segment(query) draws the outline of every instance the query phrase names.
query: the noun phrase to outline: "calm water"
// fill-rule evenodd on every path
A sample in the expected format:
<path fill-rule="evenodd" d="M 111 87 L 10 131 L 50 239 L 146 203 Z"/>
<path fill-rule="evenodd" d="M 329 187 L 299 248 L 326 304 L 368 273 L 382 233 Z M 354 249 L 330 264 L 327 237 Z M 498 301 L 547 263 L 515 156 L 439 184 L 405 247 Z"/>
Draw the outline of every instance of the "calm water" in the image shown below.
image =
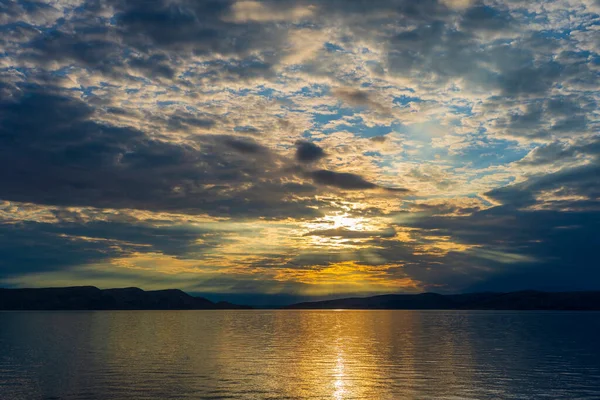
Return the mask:
<path fill-rule="evenodd" d="M 600 399 L 600 313 L 540 312 L 343 311 L 119 311 L 111 312 L 0 312 L 0 399 L 325 399 Z"/>

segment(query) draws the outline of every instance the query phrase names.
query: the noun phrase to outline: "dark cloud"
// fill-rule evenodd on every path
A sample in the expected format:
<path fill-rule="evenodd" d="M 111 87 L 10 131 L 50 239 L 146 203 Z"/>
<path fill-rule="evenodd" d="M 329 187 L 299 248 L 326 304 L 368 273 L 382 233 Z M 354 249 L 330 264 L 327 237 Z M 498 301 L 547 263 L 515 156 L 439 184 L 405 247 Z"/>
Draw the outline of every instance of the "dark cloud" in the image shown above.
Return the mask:
<path fill-rule="evenodd" d="M 269 49 L 281 48 L 285 43 L 285 34 L 276 25 L 247 21 L 238 22 L 231 20 L 233 0 L 194 1 L 190 0 L 151 0 L 144 2 L 133 0 L 87 0 L 85 4 L 72 10 L 69 19 L 37 33 L 21 50 L 15 50 L 19 58 L 45 66 L 54 61 L 68 62 L 113 77 L 130 77 L 128 68 L 138 71 L 147 79 L 164 79 L 173 80 L 179 78 L 175 66 L 192 57 L 213 54 L 230 55 L 230 60 L 206 60 L 208 71 L 197 77 L 217 80 L 246 79 L 273 75 L 272 68 L 278 61 L 279 56 Z M 25 7 L 10 1 L 6 11 L 13 23 L 23 22 L 38 6 L 33 1 Z M 99 17 L 110 12 L 115 13 L 110 17 Z M 195 75 L 188 71 L 187 79 Z"/>
<path fill-rule="evenodd" d="M 182 0 L 178 1 L 152 0 L 145 2 L 130 0 L 122 1 L 107 1 L 117 9 L 116 22 L 118 32 L 129 43 L 140 49 L 155 47 L 182 50 L 189 50 L 198 54 L 210 52 L 230 52 L 246 50 L 247 42 L 235 43 L 228 39 L 243 32 L 233 24 L 227 24 L 223 22 L 223 17 L 227 14 L 232 2 L 228 1 L 206 1 L 198 2 Z M 228 33 L 227 28 L 231 29 Z"/>
<path fill-rule="evenodd" d="M 7 0 L 3 0 L 0 4 L 0 24 L 6 24 L 13 23 L 18 20 L 24 18 L 28 20 L 33 19 L 43 21 L 44 19 L 44 14 L 48 13 L 52 14 L 58 11 L 51 5 L 44 2 L 31 0 L 27 1 Z"/>
<path fill-rule="evenodd" d="M 44 66 L 55 60 L 71 62 L 85 68 L 89 68 L 106 74 L 113 75 L 117 73 L 123 73 L 124 61 L 124 49 L 108 31 L 103 28 L 101 33 L 95 32 L 88 35 L 85 31 L 75 33 L 53 30 L 32 40 L 25 48 L 22 57 L 28 60 L 35 61 Z M 143 60 L 131 60 L 138 67 L 143 67 Z M 145 64 L 147 71 L 150 65 Z"/>
<path fill-rule="evenodd" d="M 174 79 L 176 71 L 171 65 L 172 60 L 167 56 L 163 54 L 154 54 L 154 55 L 147 57 L 132 58 L 128 64 L 130 67 L 139 69 L 150 78 L 153 79 L 160 77 L 168 79 Z"/>
<path fill-rule="evenodd" d="M 263 146 L 259 144 L 254 141 L 248 139 L 232 138 L 234 137 L 223 140 L 225 144 L 235 150 L 241 153 L 254 154 L 261 153 L 268 154 L 269 150 Z"/>
<path fill-rule="evenodd" d="M 63 236 L 54 229 L 42 224 L 22 223 L 17 225 L 5 224 L 0 224 L 0 279 L 16 275 L 56 270 L 67 267 L 101 261 L 120 254 L 128 249 L 132 250 L 136 246 L 123 246 L 119 248 L 114 247 L 115 243 L 101 242 L 87 242 L 75 241 Z"/>
<path fill-rule="evenodd" d="M 467 30 L 497 31 L 509 29 L 509 28 L 513 21 L 511 15 L 506 11 L 495 8 L 485 5 L 478 4 L 468 9 L 465 13 L 464 13 L 460 23 L 462 29 Z"/>
<path fill-rule="evenodd" d="M 307 172 L 306 175 L 312 179 L 316 183 L 320 185 L 330 186 L 345 190 L 360 190 L 381 189 L 392 192 L 403 193 L 408 193 L 409 190 L 402 188 L 395 188 L 385 187 L 369 182 L 359 175 L 350 173 L 336 172 L 324 169 Z"/>
<path fill-rule="evenodd" d="M 214 230 L 204 230 L 196 226 L 172 226 L 168 225 L 158 226 L 125 220 L 121 222 L 109 222 L 89 221 L 46 223 L 24 222 L 16 224 L 0 224 L 0 280 L 15 276 L 61 270 L 97 263 L 107 262 L 115 258 L 126 257 L 139 253 L 158 253 L 183 259 L 193 254 L 198 257 L 206 251 L 223 243 L 227 239 Z"/>
<path fill-rule="evenodd" d="M 379 187 L 377 185 L 367 181 L 359 175 L 348 173 L 341 173 L 325 170 L 317 170 L 309 173 L 308 175 L 313 179 L 315 183 L 328 186 L 331 186 L 346 190 L 356 190 L 375 189 Z"/>
<path fill-rule="evenodd" d="M 575 290 L 598 289 L 593 282 L 600 278 L 600 270 L 591 263 L 599 243 L 599 237 L 595 233 L 600 220 L 597 212 L 585 211 L 564 212 L 551 210 L 539 211 L 519 211 L 511 206 L 503 206 L 475 213 L 468 217 L 427 217 L 410 224 L 414 228 L 434 230 L 436 235 L 447 235 L 457 242 L 480 246 L 467 252 L 452 252 L 440 259 L 440 263 L 429 270 L 423 269 L 423 263 L 410 264 L 406 269 L 410 276 L 433 284 L 442 283 L 459 291 L 488 290 L 502 291 L 532 289 L 545 290 Z"/>
<path fill-rule="evenodd" d="M 325 157 L 327 155 L 322 148 L 315 144 L 311 142 L 303 141 L 296 141 L 296 151 L 295 156 L 297 161 L 304 163 L 308 163 L 317 161 Z"/>
<path fill-rule="evenodd" d="M 187 73 L 186 78 L 193 78 L 197 80 L 215 83 L 230 82 L 250 81 L 257 78 L 274 78 L 275 74 L 272 69 L 274 64 L 258 58 L 254 56 L 250 56 L 240 59 L 233 59 L 210 61 L 204 63 L 204 70 L 199 73 Z"/>
<path fill-rule="evenodd" d="M 524 158 L 517 163 L 527 165 L 541 165 L 564 161 L 572 158 L 577 155 L 577 149 L 574 147 L 562 142 L 552 142 L 552 143 L 538 147 L 532 151 Z"/>
<path fill-rule="evenodd" d="M 333 89 L 332 92 L 335 96 L 352 106 L 359 107 L 366 107 L 383 114 L 387 114 L 391 113 L 391 108 L 385 106 L 373 98 L 373 97 L 368 91 L 352 88 L 341 87 Z"/>
<path fill-rule="evenodd" d="M 334 95 L 345 101 L 350 104 L 356 106 L 367 106 L 370 104 L 371 100 L 368 92 L 359 89 L 347 88 L 337 88 L 332 91 Z"/>
<path fill-rule="evenodd" d="M 251 126 L 235 126 L 234 131 L 241 133 L 239 134 L 252 135 L 257 135 L 261 132 L 258 128 Z"/>
<path fill-rule="evenodd" d="M 194 128 L 206 129 L 215 126 L 215 121 L 206 116 L 202 117 L 187 113 L 179 113 L 169 116 L 166 125 L 169 129 L 174 130 L 182 130 L 188 132 Z"/>
<path fill-rule="evenodd" d="M 511 110 L 507 118 L 501 118 L 496 121 L 496 127 L 500 128 L 508 136 L 536 139 L 564 138 L 574 133 L 590 131 L 593 125 L 593 120 L 587 116 L 593 115 L 596 102 L 587 95 L 565 97 L 561 96 L 555 96 L 544 99 L 539 99 L 528 102 L 524 110 L 520 109 Z"/>
<path fill-rule="evenodd" d="M 382 136 L 375 136 L 368 139 L 371 141 L 377 143 L 383 143 L 387 141 L 388 139 L 388 137 L 384 135 Z"/>
<path fill-rule="evenodd" d="M 562 72 L 562 66 L 554 62 L 549 62 L 538 66 L 528 66 L 513 68 L 505 72 L 502 76 L 499 81 L 500 86 L 504 95 L 511 96 L 534 94 L 540 95 L 545 93 L 550 89 L 560 80 Z"/>
<path fill-rule="evenodd" d="M 429 21 L 418 24 L 409 30 L 400 33 L 386 39 L 387 46 L 387 66 L 390 74 L 401 76 L 410 76 L 419 81 L 425 86 L 442 84 L 453 78 L 461 77 L 469 87 L 491 89 L 498 86 L 498 74 L 490 69 L 489 64 L 494 65 L 496 57 L 490 49 L 481 50 L 479 42 L 474 33 L 467 30 L 456 30 L 452 23 L 447 22 L 443 19 L 436 19 L 432 17 Z"/>
<path fill-rule="evenodd" d="M 563 169 L 557 172 L 533 177 L 522 183 L 495 189 L 486 193 L 487 196 L 506 205 L 519 207 L 532 206 L 538 202 L 536 196 L 549 191 L 556 199 L 556 206 L 560 208 L 600 207 L 600 165 L 596 163 L 576 167 Z M 562 200 L 565 196 L 567 200 Z"/>
<path fill-rule="evenodd" d="M 274 78 L 276 70 L 285 54 L 288 25 L 277 21 L 247 19 L 235 20 L 234 0 L 151 0 L 144 2 L 133 0 L 89 0 L 84 6 L 74 9 L 68 21 L 39 33 L 26 47 L 21 57 L 43 64 L 56 60 L 70 61 L 80 66 L 110 75 L 128 75 L 127 67 L 137 70 L 150 79 L 194 79 L 212 82 L 235 82 L 267 77 Z M 314 6 L 319 11 L 310 17 L 313 27 L 322 27 L 329 23 L 344 24 L 356 35 L 382 44 L 386 50 L 387 70 L 392 75 L 420 77 L 434 85 L 456 78 L 464 78 L 468 87 L 499 90 L 506 96 L 526 96 L 546 93 L 560 83 L 593 84 L 597 79 L 597 72 L 590 68 L 586 57 L 574 63 L 575 55 L 539 59 L 536 55 L 536 49 L 545 48 L 548 52 L 558 51 L 558 40 L 539 34 L 524 34 L 507 45 L 501 40 L 483 45 L 478 35 L 483 32 L 512 36 L 523 28 L 519 19 L 500 4 L 484 5 L 478 2 L 465 10 L 453 10 L 444 2 L 435 0 L 419 1 L 401 0 L 381 2 L 355 1 L 319 1 L 288 0 L 284 1 L 264 1 L 260 3 L 274 13 L 282 13 L 294 8 Z M 390 108 L 374 100 L 372 95 L 364 89 L 341 87 L 332 92 L 350 105 L 368 107 L 382 113 L 390 113 Z M 195 56 L 204 56 L 219 53 L 219 58 L 205 60 L 200 71 L 190 70 L 178 76 L 176 67 Z M 23 7 L 10 1 L 6 12 L 16 21 L 35 10 L 35 6 Z M 115 13 L 112 17 L 98 17 L 99 11 Z M 400 32 L 394 26 L 411 27 Z"/>
<path fill-rule="evenodd" d="M 3 101 L 0 107 L 0 168 L 6 172 L 0 178 L 0 197 L 8 200 L 61 205 L 85 205 L 113 208 L 133 208 L 201 213 L 264 215 L 265 216 L 314 215 L 315 211 L 296 202 L 287 203 L 282 199 L 294 194 L 294 188 L 283 183 L 282 179 L 286 172 L 280 170 L 273 164 L 268 149 L 250 140 L 228 136 L 208 135 L 198 137 L 195 142 L 177 144 L 150 137 L 140 130 L 114 126 L 94 121 L 94 109 L 81 101 L 65 95 L 37 88 L 14 100 Z"/>

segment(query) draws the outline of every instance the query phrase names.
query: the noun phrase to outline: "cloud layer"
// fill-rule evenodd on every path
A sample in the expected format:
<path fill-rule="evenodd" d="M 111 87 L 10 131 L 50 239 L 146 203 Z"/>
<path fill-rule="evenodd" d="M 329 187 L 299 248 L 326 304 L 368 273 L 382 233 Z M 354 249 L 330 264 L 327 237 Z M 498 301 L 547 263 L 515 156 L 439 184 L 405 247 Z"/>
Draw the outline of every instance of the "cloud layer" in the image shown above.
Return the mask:
<path fill-rule="evenodd" d="M 538 289 L 598 289 L 599 273 L 594 264 L 600 208 L 600 129 L 598 105 L 600 89 L 600 8 L 595 0 L 526 1 L 512 0 L 272 1 L 110 0 L 1 1 L 0 6 L 0 285 L 7 286 L 76 285 L 170 287 L 216 296 L 328 296 L 390 292 Z"/>

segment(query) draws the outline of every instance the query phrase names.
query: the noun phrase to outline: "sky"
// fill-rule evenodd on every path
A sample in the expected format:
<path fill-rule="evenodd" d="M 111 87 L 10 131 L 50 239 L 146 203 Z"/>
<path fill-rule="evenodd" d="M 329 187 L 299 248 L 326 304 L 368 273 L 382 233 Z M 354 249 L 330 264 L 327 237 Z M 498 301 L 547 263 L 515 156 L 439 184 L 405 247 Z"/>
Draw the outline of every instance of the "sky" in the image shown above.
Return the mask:
<path fill-rule="evenodd" d="M 104 288 L 134 286 L 149 289 L 177 288 L 213 299 L 265 304 L 358 295 L 393 293 L 600 289 L 600 121 L 600 0 L 318 0 L 46 0 L 0 0 L 0 287 L 34 287 L 92 285 Z"/>

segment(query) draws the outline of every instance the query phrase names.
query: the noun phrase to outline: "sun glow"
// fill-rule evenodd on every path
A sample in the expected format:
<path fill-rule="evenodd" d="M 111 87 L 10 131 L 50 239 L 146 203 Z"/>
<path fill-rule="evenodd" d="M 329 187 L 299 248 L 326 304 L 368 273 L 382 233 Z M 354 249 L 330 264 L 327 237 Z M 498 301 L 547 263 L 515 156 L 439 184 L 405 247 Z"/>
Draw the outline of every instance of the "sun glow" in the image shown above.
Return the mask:
<path fill-rule="evenodd" d="M 324 217 L 324 221 L 328 222 L 332 224 L 334 229 L 341 228 L 345 228 L 353 230 L 365 230 L 365 223 L 364 218 L 351 217 L 347 212 L 343 214 L 338 214 Z"/>
<path fill-rule="evenodd" d="M 330 214 L 307 224 L 305 226 L 310 230 L 341 229 L 355 231 L 369 231 L 376 230 L 381 226 L 374 221 L 375 220 L 363 217 L 356 217 L 347 212 L 343 211 Z"/>

